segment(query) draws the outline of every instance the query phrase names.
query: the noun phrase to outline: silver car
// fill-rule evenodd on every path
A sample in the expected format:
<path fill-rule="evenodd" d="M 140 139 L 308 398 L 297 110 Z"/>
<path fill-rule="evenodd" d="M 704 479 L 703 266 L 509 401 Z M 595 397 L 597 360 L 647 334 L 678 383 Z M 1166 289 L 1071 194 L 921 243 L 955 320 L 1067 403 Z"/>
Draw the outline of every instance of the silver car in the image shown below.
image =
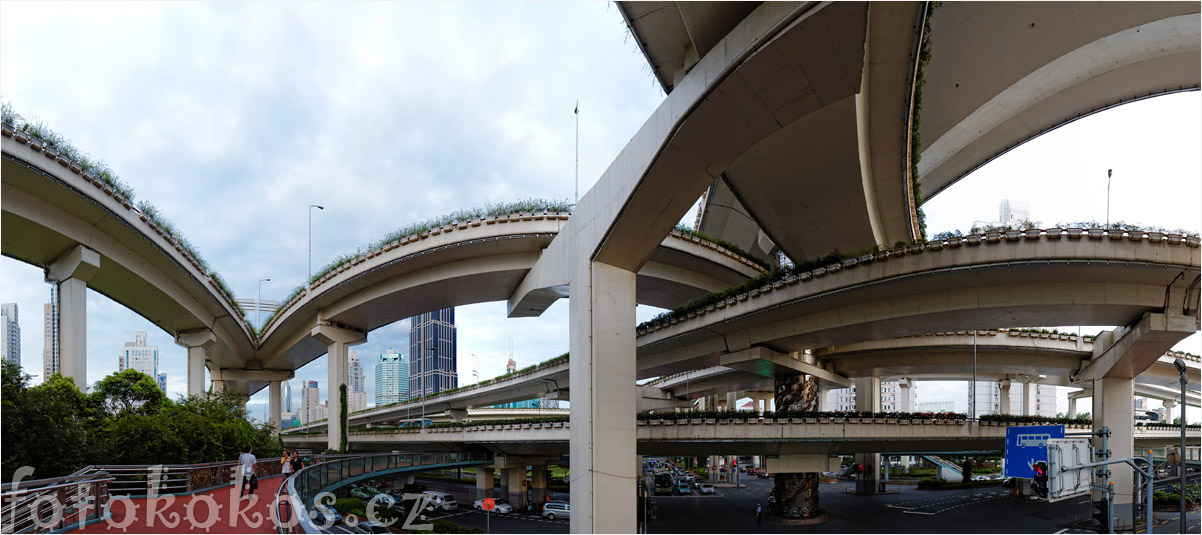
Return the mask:
<path fill-rule="evenodd" d="M 700 484 L 699 488 L 699 492 L 704 495 L 713 494 L 715 493 L 715 488 L 713 484 L 708 482 L 705 482 Z"/>
<path fill-rule="evenodd" d="M 542 516 L 550 520 L 554 520 L 558 518 L 570 519 L 570 505 L 568 502 L 552 501 L 546 503 L 543 508 Z"/>

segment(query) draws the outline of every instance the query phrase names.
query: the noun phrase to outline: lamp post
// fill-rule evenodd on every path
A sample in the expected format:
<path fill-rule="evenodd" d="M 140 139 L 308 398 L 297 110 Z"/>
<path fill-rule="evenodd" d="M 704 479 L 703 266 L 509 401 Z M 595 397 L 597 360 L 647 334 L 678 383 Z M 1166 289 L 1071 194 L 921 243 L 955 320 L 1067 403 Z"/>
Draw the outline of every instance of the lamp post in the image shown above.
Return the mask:
<path fill-rule="evenodd" d="M 308 278 L 306 282 L 306 291 L 310 288 L 312 280 L 311 257 L 311 253 L 312 249 L 311 245 L 312 241 L 312 209 L 316 208 L 320 210 L 324 210 L 323 206 L 311 204 L 309 208 L 308 249 Z"/>
<path fill-rule="evenodd" d="M 1178 370 L 1181 398 L 1180 405 L 1181 409 L 1180 424 L 1180 448 L 1178 456 L 1179 460 L 1180 509 L 1179 526 L 1179 533 L 1186 533 L 1186 439 L 1186 390 L 1188 382 L 1185 363 L 1182 359 L 1176 358 L 1173 363 L 1174 367 Z"/>
<path fill-rule="evenodd" d="M 1109 228 L 1109 212 L 1110 190 L 1110 186 L 1112 173 L 1113 169 L 1108 169 L 1107 194 L 1106 219 L 1106 227 Z"/>
<path fill-rule="evenodd" d="M 262 328 L 261 321 L 261 288 L 262 282 L 267 282 L 272 279 L 267 278 L 265 279 L 260 279 L 258 282 L 258 293 L 256 303 L 256 323 L 260 329 Z"/>
<path fill-rule="evenodd" d="M 473 375 L 476 379 L 476 384 L 479 385 L 479 376 L 478 374 L 480 365 L 479 356 L 474 353 L 470 355 L 476 358 L 476 367 L 473 371 Z"/>

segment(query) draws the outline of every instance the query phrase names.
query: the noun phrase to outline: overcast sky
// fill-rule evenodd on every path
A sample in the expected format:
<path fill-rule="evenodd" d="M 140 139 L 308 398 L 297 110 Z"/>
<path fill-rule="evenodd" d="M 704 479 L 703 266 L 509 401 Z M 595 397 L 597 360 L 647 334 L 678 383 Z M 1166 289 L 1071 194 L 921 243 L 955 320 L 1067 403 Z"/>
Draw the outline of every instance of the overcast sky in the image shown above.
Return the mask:
<path fill-rule="evenodd" d="M 572 199 L 577 100 L 580 104 L 580 191 L 586 191 L 664 97 L 615 8 L 607 3 L 66 3 L 0 3 L 0 94 L 28 119 L 41 119 L 83 151 L 110 165 L 140 198 L 151 202 L 182 231 L 240 298 L 254 298 L 260 278 L 264 299 L 281 299 L 306 279 L 308 205 L 323 204 L 313 215 L 313 270 L 407 224 L 462 209 L 525 198 Z M 930 233 L 969 227 L 974 220 L 994 220 L 1003 197 L 1029 202 L 1033 219 L 1047 223 L 1105 218 L 1106 169 L 1114 168 L 1110 219 L 1195 230 L 1200 227 L 1199 93 L 1154 98 L 1086 118 L 1009 152 L 925 204 Z M 567 303 L 561 300 L 540 318 L 506 320 L 504 302 L 457 308 L 460 384 L 503 373 L 510 346 L 520 368 L 567 351 Z M 142 329 L 158 347 L 172 398 L 186 392 L 185 351 L 154 325 L 101 295 L 88 294 L 89 383 L 115 371 L 120 348 Z M 41 306 L 50 296 L 40 270 L 5 257 L 0 262 L 0 301 L 19 303 L 22 329 L 22 362 L 27 372 L 41 374 Z M 390 347 L 408 353 L 407 321 L 375 330 L 356 351 L 365 364 L 369 404 L 374 392 L 374 358 Z M 919 383 L 919 401 L 955 399 L 965 408 L 964 383 Z M 325 357 L 300 369 L 293 384 L 298 396 L 300 380 L 318 380 L 326 396 Z M 1178 347 L 1202 354 L 1197 334 Z M 659 311 L 639 306 L 640 322 Z M 250 402 L 266 404 L 266 389 Z"/>

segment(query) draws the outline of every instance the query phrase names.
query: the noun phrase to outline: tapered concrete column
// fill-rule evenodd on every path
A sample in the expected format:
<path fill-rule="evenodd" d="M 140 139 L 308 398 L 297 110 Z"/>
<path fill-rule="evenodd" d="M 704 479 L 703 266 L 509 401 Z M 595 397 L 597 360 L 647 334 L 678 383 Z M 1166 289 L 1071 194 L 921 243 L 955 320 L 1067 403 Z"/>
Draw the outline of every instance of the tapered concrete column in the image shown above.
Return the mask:
<path fill-rule="evenodd" d="M 572 395 L 570 446 L 572 477 L 570 489 L 573 499 L 570 529 L 572 533 L 634 533 L 636 529 L 635 459 L 636 455 L 635 273 L 598 262 L 587 262 L 581 265 L 572 280 L 570 288 L 570 388 Z"/>
<path fill-rule="evenodd" d="M 855 462 L 864 466 L 857 476 L 856 485 L 856 492 L 862 494 L 870 494 L 879 492 L 880 453 L 857 453 L 855 457 Z M 860 377 L 855 379 L 855 405 L 857 411 L 862 411 L 880 412 L 880 379 L 876 377 Z"/>
<path fill-rule="evenodd" d="M 281 409 L 282 402 L 281 395 L 281 381 L 271 381 L 269 384 L 269 415 L 271 423 L 277 432 L 281 429 L 282 418 Z"/>
<path fill-rule="evenodd" d="M 327 413 L 328 449 L 340 449 L 341 429 L 341 387 L 347 382 L 348 347 L 366 342 L 366 334 L 355 330 L 319 324 L 311 332 L 312 336 L 327 346 L 328 390 Z"/>
<path fill-rule="evenodd" d="M 1007 415 L 1011 414 L 1010 403 L 1010 391 L 1011 381 L 1008 379 L 1003 379 L 999 381 L 999 413 Z"/>
<path fill-rule="evenodd" d="M 911 399 L 910 391 L 911 393 L 912 381 L 909 379 L 903 379 L 898 382 L 899 388 L 899 398 L 897 407 L 899 412 L 912 412 Z"/>
<path fill-rule="evenodd" d="M 1022 384 L 1022 414 L 1026 416 L 1036 415 L 1036 403 L 1037 383 L 1029 381 Z"/>
<path fill-rule="evenodd" d="M 491 467 L 478 467 L 476 473 L 476 499 L 481 499 L 494 496 L 494 469 Z"/>
<path fill-rule="evenodd" d="M 1161 402 L 1165 410 L 1165 421 L 1171 423 L 1173 420 L 1173 410 L 1176 406 L 1176 402 L 1172 400 L 1165 400 Z"/>
<path fill-rule="evenodd" d="M 205 365 L 210 348 L 215 344 L 216 338 L 211 330 L 204 329 L 198 331 L 176 334 L 175 343 L 187 349 L 188 390 L 186 394 L 190 397 L 205 395 Z"/>
<path fill-rule="evenodd" d="M 526 469 L 523 465 L 518 467 L 511 467 L 502 469 L 502 485 L 508 493 L 506 497 L 515 509 L 520 509 L 525 507 L 526 501 Z"/>
<path fill-rule="evenodd" d="M 1068 412 L 1067 414 L 1068 418 L 1076 418 L 1077 412 L 1077 399 L 1069 397 L 1068 402 Z"/>
<path fill-rule="evenodd" d="M 737 393 L 731 392 L 726 394 L 726 410 L 733 411 L 737 409 Z"/>
<path fill-rule="evenodd" d="M 1132 401 L 1134 394 L 1133 379 L 1119 378 L 1101 378 L 1093 381 L 1093 411 L 1092 415 L 1093 431 L 1097 432 L 1104 426 L 1109 429 L 1110 434 L 1107 446 L 1111 454 L 1110 459 L 1130 458 L 1134 454 L 1134 410 Z M 1095 478 L 1095 485 L 1105 486 L 1108 481 L 1113 481 L 1115 492 L 1113 509 L 1116 527 L 1132 526 L 1133 472 L 1125 465 L 1110 466 L 1109 478 Z M 1102 439 L 1096 436 L 1093 440 L 1095 451 L 1102 451 Z M 1100 499 L 1100 493 L 1095 491 L 1094 499 Z"/>
<path fill-rule="evenodd" d="M 100 258 L 97 252 L 82 245 L 78 245 L 46 268 L 44 273 L 46 282 L 56 284 L 58 298 L 59 354 L 59 373 L 65 377 L 71 377 L 78 388 L 83 392 L 87 393 L 87 382 L 86 365 L 87 360 L 86 325 L 87 282 L 99 271 Z"/>
<path fill-rule="evenodd" d="M 547 465 L 532 465 L 531 469 L 530 486 L 532 490 L 532 498 L 535 504 L 541 504 L 546 501 L 547 491 Z M 643 465 L 640 461 L 639 466 Z"/>

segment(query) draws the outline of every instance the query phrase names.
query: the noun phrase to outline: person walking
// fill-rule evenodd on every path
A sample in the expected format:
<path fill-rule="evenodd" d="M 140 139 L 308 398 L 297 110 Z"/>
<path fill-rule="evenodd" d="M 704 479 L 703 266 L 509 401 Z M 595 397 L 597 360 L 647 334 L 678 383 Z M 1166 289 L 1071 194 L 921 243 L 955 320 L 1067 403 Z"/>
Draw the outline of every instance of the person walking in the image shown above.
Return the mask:
<path fill-rule="evenodd" d="M 281 472 L 285 481 L 289 478 L 294 471 L 292 462 L 292 458 L 291 454 L 285 451 L 281 458 Z"/>
<path fill-rule="evenodd" d="M 239 466 L 242 482 L 240 493 L 241 500 L 244 491 L 248 497 L 253 495 L 258 482 L 255 479 L 255 466 L 257 462 L 257 458 L 253 455 L 251 446 L 246 446 L 243 453 L 239 457 Z"/>
<path fill-rule="evenodd" d="M 299 452 L 294 450 L 291 455 L 291 459 L 290 462 L 294 473 L 299 472 L 303 467 L 303 463 L 299 456 Z"/>
<path fill-rule="evenodd" d="M 756 509 L 756 513 L 757 525 L 761 524 L 761 517 L 762 509 L 761 504 L 757 504 Z"/>

